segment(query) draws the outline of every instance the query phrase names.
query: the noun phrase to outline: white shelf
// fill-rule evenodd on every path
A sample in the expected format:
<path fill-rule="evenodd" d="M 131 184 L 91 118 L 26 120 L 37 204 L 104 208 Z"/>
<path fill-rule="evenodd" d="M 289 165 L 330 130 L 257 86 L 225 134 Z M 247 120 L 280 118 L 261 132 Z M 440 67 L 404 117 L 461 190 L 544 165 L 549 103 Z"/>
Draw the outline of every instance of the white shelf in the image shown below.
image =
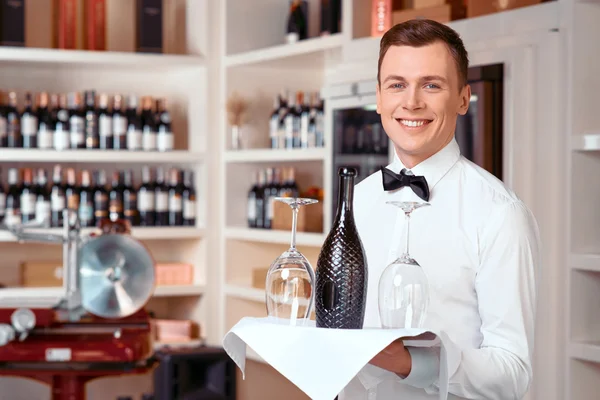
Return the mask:
<path fill-rule="evenodd" d="M 600 272 L 600 254 L 575 254 L 570 254 L 570 266 L 572 269 L 584 271 L 596 272 Z"/>
<path fill-rule="evenodd" d="M 240 299 L 249 300 L 255 302 L 265 303 L 265 290 L 251 287 L 228 284 L 225 287 L 225 293 L 227 296 L 234 297 Z"/>
<path fill-rule="evenodd" d="M 225 161 L 231 163 L 249 163 L 272 162 L 314 161 L 323 161 L 326 157 L 326 150 L 323 148 L 314 148 L 312 149 L 296 149 L 284 150 L 262 149 L 255 149 L 235 151 L 227 151 L 224 156 Z"/>
<path fill-rule="evenodd" d="M 261 242 L 283 244 L 290 244 L 291 232 L 287 231 L 255 229 L 247 228 L 240 228 L 230 227 L 225 229 L 225 236 L 227 239 L 231 239 L 255 242 Z M 297 232 L 296 242 L 297 246 L 321 247 L 327 235 L 320 233 L 313 233 Z"/>
<path fill-rule="evenodd" d="M 185 151 L 158 152 L 103 150 L 67 150 L 63 151 L 32 149 L 23 149 L 3 148 L 0 152 L 0 162 L 25 162 L 30 163 L 35 162 L 90 163 L 142 163 L 146 164 L 169 163 L 177 164 L 186 163 L 199 163 L 203 161 L 203 154 Z"/>
<path fill-rule="evenodd" d="M 53 49 L 37 48 L 0 47 L 0 64 L 23 64 L 32 65 L 37 64 L 45 66 L 50 65 L 78 66 L 119 67 L 133 67 L 137 70 L 171 70 L 181 68 L 198 67 L 203 65 L 203 58 L 199 56 L 188 55 L 154 54 L 129 52 L 97 51 Z"/>
<path fill-rule="evenodd" d="M 19 300 L 23 299 L 28 300 L 39 300 L 41 301 L 57 299 L 63 294 L 63 289 L 59 287 L 42 288 L 28 287 L 23 288 L 10 288 L 0 289 L 0 303 L 5 300 Z M 195 296 L 199 296 L 203 294 L 205 290 L 204 285 L 175 285 L 171 286 L 158 286 L 155 288 L 154 297 L 174 297 Z"/>
<path fill-rule="evenodd" d="M 572 358 L 595 363 L 600 363 L 600 343 L 584 343 L 571 343 L 569 347 L 569 353 Z"/>
<path fill-rule="evenodd" d="M 131 232 L 132 236 L 140 240 L 170 240 L 192 238 L 202 238 L 205 230 L 194 227 L 134 227 Z M 0 242 L 17 242 L 16 238 L 8 231 L 0 231 Z M 28 230 L 28 232 L 62 234 L 62 228 L 51 228 L 49 229 L 34 229 Z M 82 235 L 86 235 L 94 232 L 97 228 L 82 228 Z"/>
<path fill-rule="evenodd" d="M 586 133 L 588 134 L 579 135 L 572 138 L 572 149 L 576 151 L 600 151 L 600 133 Z"/>
<path fill-rule="evenodd" d="M 323 64 L 327 57 L 327 54 L 334 50 L 341 50 L 343 39 L 342 33 L 332 35 L 309 39 L 290 44 L 284 44 L 237 54 L 227 56 L 225 60 L 226 67 L 236 67 L 250 65 L 258 65 L 281 68 L 294 68 L 299 69 L 305 67 L 318 69 L 322 68 Z"/>

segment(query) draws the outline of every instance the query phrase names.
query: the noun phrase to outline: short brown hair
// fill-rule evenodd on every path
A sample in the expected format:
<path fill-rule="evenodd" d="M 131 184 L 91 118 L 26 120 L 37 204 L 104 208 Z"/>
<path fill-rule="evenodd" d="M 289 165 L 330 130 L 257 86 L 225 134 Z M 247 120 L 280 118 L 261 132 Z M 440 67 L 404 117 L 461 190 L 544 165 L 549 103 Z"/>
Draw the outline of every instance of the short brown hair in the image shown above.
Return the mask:
<path fill-rule="evenodd" d="M 380 42 L 377 79 L 380 85 L 380 72 L 383 59 L 388 49 L 392 46 L 403 46 L 420 47 L 428 45 L 438 41 L 444 42 L 455 61 L 457 67 L 460 89 L 467 83 L 467 76 L 469 64 L 468 54 L 458 33 L 448 26 L 432 20 L 424 19 L 413 19 L 394 26 L 385 33 Z"/>

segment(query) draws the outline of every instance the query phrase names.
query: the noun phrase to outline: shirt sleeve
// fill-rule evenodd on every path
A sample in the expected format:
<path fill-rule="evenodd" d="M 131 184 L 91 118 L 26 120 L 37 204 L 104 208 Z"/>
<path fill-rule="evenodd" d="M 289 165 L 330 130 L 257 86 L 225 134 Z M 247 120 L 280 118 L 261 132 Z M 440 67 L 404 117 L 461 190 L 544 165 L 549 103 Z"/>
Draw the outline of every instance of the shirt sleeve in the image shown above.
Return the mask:
<path fill-rule="evenodd" d="M 408 376 L 404 377 L 400 377 L 403 383 L 419 388 L 426 388 L 434 384 L 437 380 L 439 376 L 440 358 L 439 347 L 433 347 L 429 348 L 421 347 L 406 347 L 410 354 L 412 363 L 411 370 Z"/>
<path fill-rule="evenodd" d="M 503 400 L 522 399 L 529 388 L 532 376 L 531 360 L 533 350 L 535 313 L 536 309 L 536 283 L 535 279 L 540 263 L 538 226 L 531 212 L 521 202 L 515 202 L 504 207 L 489 219 L 480 237 L 480 264 L 475 283 L 475 289 L 478 297 L 481 322 L 482 343 L 479 348 L 460 348 L 460 361 L 454 369 L 449 371 L 449 392 L 457 396 L 468 399 Z M 438 392 L 439 386 L 437 381 L 425 390 L 430 393 Z"/>

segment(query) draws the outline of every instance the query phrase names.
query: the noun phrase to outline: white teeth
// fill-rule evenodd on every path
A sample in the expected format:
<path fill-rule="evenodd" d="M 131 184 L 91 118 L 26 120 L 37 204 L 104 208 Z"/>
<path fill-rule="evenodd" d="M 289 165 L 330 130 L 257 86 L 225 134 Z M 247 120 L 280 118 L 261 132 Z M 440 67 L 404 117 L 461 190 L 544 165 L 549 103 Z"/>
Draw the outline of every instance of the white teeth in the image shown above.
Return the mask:
<path fill-rule="evenodd" d="M 404 125 L 410 127 L 419 127 L 425 124 L 425 121 L 423 120 L 416 121 L 406 120 L 402 119 L 401 122 Z"/>

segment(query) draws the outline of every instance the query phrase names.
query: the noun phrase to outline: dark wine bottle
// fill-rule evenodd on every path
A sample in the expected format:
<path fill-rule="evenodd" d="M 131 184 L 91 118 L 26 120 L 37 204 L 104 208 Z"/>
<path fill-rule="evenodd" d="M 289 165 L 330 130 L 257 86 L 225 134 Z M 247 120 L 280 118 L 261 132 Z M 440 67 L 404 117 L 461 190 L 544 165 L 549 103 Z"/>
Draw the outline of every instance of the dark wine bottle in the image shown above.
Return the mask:
<path fill-rule="evenodd" d="M 106 188 L 107 182 L 106 172 L 103 170 L 99 170 L 94 174 L 96 175 L 95 180 L 96 185 L 94 189 L 94 217 L 97 227 L 105 220 L 109 219 L 109 193 Z"/>
<path fill-rule="evenodd" d="M 23 142 L 23 148 L 29 148 L 27 149 L 37 148 L 37 139 L 38 123 L 36 114 L 33 108 L 33 97 L 30 92 L 26 92 L 25 97 L 25 102 L 23 111 L 21 115 L 21 131 Z"/>
<path fill-rule="evenodd" d="M 144 166 L 142 170 L 142 183 L 139 188 L 137 195 L 138 205 L 138 209 L 140 216 L 140 226 L 155 226 L 155 188 L 152 182 L 152 172 L 150 166 Z"/>
<path fill-rule="evenodd" d="M 35 220 L 35 214 L 36 192 L 33 180 L 33 172 L 31 168 L 23 168 L 23 175 L 20 198 L 21 219 L 22 223 L 27 223 Z"/>
<path fill-rule="evenodd" d="M 91 176 L 90 172 L 84 169 L 81 173 L 81 180 L 80 197 L 78 213 L 81 227 L 91 227 L 95 226 L 94 201 L 94 191 L 92 187 Z"/>
<path fill-rule="evenodd" d="M 342 329 L 362 329 L 364 320 L 366 302 L 368 271 L 367 261 L 363 246 L 355 224 L 353 213 L 353 201 L 354 181 L 357 171 L 353 168 L 341 167 L 339 171 L 339 185 L 340 189 L 336 216 L 331 229 L 320 252 L 317 263 L 315 293 L 316 326 L 325 328 Z"/>
<path fill-rule="evenodd" d="M 139 226 L 139 214 L 138 207 L 137 190 L 134 186 L 133 179 L 133 171 L 128 169 L 123 172 L 123 184 L 124 182 L 123 199 L 124 215 L 126 220 L 128 220 L 131 226 Z"/>
<path fill-rule="evenodd" d="M 65 194 L 66 186 L 64 185 L 62 167 L 59 165 L 55 165 L 53 171 L 53 185 L 51 189 L 51 227 L 62 227 L 63 223 L 63 211 L 66 207 L 66 196 Z"/>
<path fill-rule="evenodd" d="M 183 226 L 196 226 L 196 193 L 194 181 L 194 174 L 192 170 L 187 169 L 183 171 L 183 183 L 184 187 L 183 194 Z"/>
<path fill-rule="evenodd" d="M 10 168 L 8 171 L 8 192 L 6 196 L 6 203 L 4 224 L 10 227 L 21 223 L 20 198 L 21 189 L 19 184 L 20 172 L 18 168 Z"/>
<path fill-rule="evenodd" d="M 48 177 L 44 168 L 38 168 L 37 173 L 36 194 L 35 213 L 37 222 L 45 227 L 50 227 L 51 223 L 51 202 L 50 191 L 48 188 Z"/>

